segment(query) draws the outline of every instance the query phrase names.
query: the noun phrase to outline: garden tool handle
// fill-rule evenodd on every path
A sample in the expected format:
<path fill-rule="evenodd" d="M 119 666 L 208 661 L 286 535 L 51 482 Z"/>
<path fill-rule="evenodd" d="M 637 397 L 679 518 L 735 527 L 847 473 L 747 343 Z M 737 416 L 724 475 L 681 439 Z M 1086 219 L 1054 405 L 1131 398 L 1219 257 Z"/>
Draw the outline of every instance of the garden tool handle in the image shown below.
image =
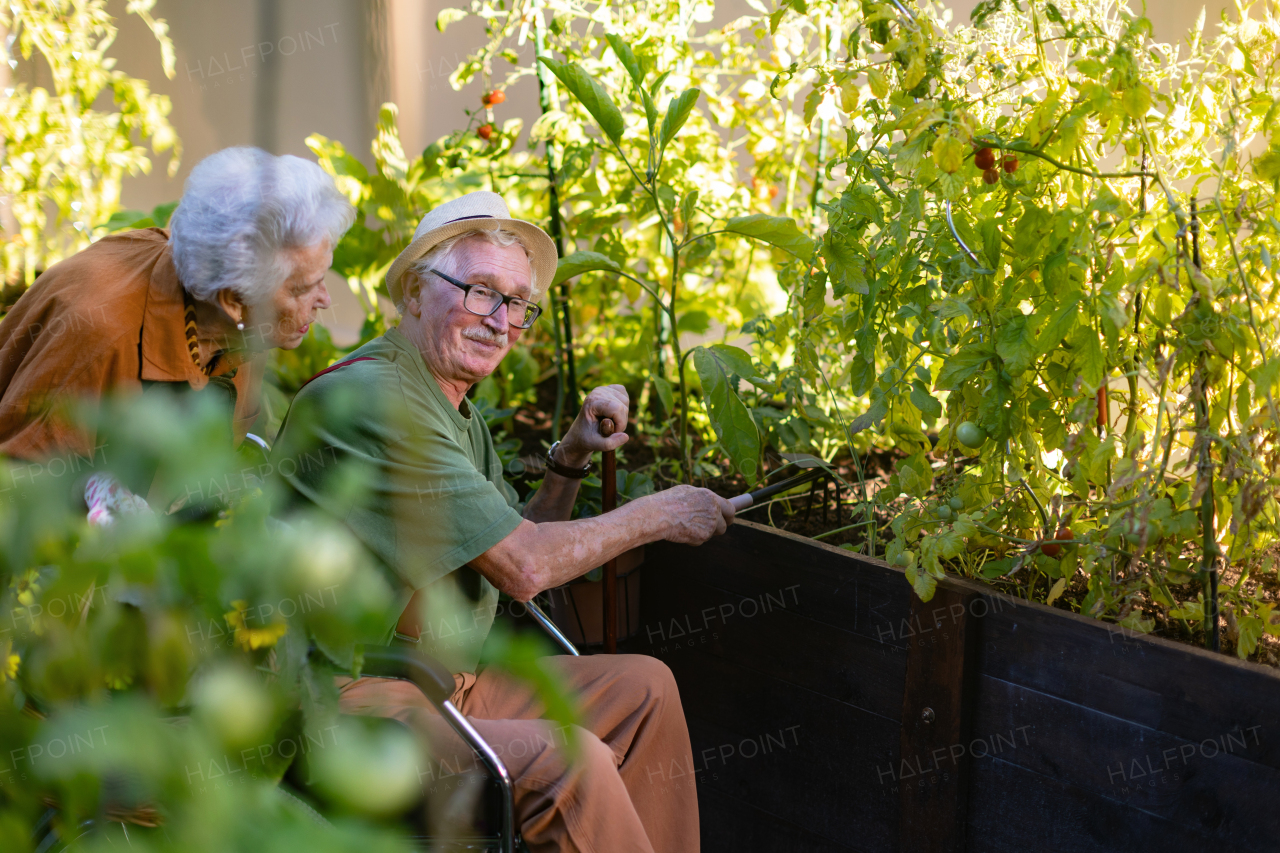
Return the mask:
<path fill-rule="evenodd" d="M 603 571 L 602 605 L 603 609 L 603 635 L 605 653 L 615 654 L 617 649 L 617 562 L 615 558 L 606 562 Z M 607 450 L 602 452 L 602 512 L 607 513 L 616 508 L 616 455 L 614 450 Z M 599 421 L 599 433 L 606 438 L 615 433 L 615 424 L 611 419 L 605 418 Z"/>
<path fill-rule="evenodd" d="M 825 468 L 813 468 L 802 473 L 767 486 L 731 498 L 730 503 L 734 508 L 736 512 L 741 512 L 768 498 L 829 474 Z"/>

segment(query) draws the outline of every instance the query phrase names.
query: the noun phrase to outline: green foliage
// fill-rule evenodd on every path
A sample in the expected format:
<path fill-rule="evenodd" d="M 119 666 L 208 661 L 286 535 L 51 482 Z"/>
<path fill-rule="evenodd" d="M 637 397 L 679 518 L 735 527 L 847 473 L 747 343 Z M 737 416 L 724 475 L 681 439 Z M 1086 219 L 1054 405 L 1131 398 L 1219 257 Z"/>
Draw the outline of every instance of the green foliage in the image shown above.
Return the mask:
<path fill-rule="evenodd" d="M 123 225 L 116 215 L 123 177 L 151 170 L 147 149 L 134 140 L 146 139 L 155 153 L 172 150 L 168 174 L 176 173 L 181 144 L 167 118 L 171 106 L 168 98 L 151 93 L 147 83 L 114 68 L 114 60 L 106 55 L 118 32 L 105 0 L 19 0 L 0 8 L 0 26 L 11 35 L 0 57 L 10 65 L 13 81 L 4 94 L 0 120 L 0 138 L 6 167 L 0 171 L 0 193 L 7 197 L 13 219 L 2 239 L 3 273 L 6 283 L 29 285 L 43 269 L 88 245 L 96 228 L 106 224 L 110 231 Z M 131 0 L 126 11 L 140 16 L 159 42 L 166 76 L 174 77 L 174 54 L 166 23 L 150 15 L 155 0 Z M 39 59 L 52 72 L 53 91 L 33 84 Z M 113 111 L 94 109 L 101 95 L 107 95 Z"/>
<path fill-rule="evenodd" d="M 708 413 L 713 427 L 726 453 L 751 485 L 756 481 L 761 450 L 759 433 L 749 411 L 739 396 L 734 377 L 756 375 L 749 355 L 740 349 L 726 345 L 717 345 L 713 347 L 699 347 L 694 350 L 694 363 L 704 391 Z"/>
<path fill-rule="evenodd" d="M 182 850 L 226 850 L 252 829 L 269 844 L 308 843 L 319 849 L 409 849 L 375 820 L 421 796 L 417 764 L 423 749 L 403 728 L 392 732 L 338 719 L 335 675 L 359 673 L 362 643 L 381 644 L 397 603 L 384 574 L 345 528 L 309 514 L 268 515 L 276 502 L 269 466 L 231 452 L 227 407 L 215 394 L 151 392 L 83 412 L 99 435 L 99 453 L 45 464 L 6 463 L 2 477 L 25 494 L 0 506 L 0 526 L 6 546 L 0 559 L 0 601 L 6 620 L 0 651 L 0 733 L 9 772 L 0 776 L 0 815 L 29 838 L 48 801 L 57 805 L 56 826 L 73 827 L 92 817 L 104 837 L 103 809 L 161 817 L 164 834 L 153 841 L 166 849 L 184 839 Z M 149 483 L 153 505 L 175 507 L 173 513 L 123 517 L 110 527 L 88 527 L 77 491 L 90 471 L 108 471 L 127 484 Z M 572 701 L 536 660 L 551 651 L 541 638 L 496 636 L 488 661 L 531 681 L 555 719 L 570 725 L 578 719 Z M 306 755 L 332 828 L 317 833 L 313 817 L 276 786 L 298 755 Z M 363 488 L 358 478 L 339 476 L 346 488 Z"/>
<path fill-rule="evenodd" d="M 381 109 L 368 167 L 334 141 L 312 135 L 307 144 L 361 213 L 334 260 L 367 309 L 366 339 L 388 325 L 383 273 L 427 209 L 474 188 L 500 191 L 517 217 L 544 223 L 564 244 L 545 317 L 472 397 L 496 431 L 574 358 L 579 386 L 622 381 L 635 399 L 635 433 L 658 460 L 647 472 L 618 472 L 623 500 L 668 481 L 738 471 L 750 481 L 766 454 L 805 450 L 860 470 L 873 454 L 897 459 L 888 480 L 850 482 L 857 506 L 837 524 L 867 533 L 857 548 L 898 565 L 923 599 L 950 570 L 1140 631 L 1204 632 L 1210 567 L 1229 579 L 1218 592 L 1241 657 L 1280 631 L 1273 609 L 1246 581 L 1276 572 L 1278 253 L 1277 18 L 1225 20 L 1212 40 L 1197 30 L 1182 51 L 1151 43 L 1149 22 L 1099 0 L 1047 4 L 979 3 L 971 26 L 945 27 L 930 8 L 905 16 L 892 3 L 789 3 L 712 28 L 710 2 L 581 7 L 552 0 L 514 7 L 476 0 L 469 11 L 442 11 L 440 28 L 473 12 L 486 21 L 487 43 L 454 72 L 459 88 L 479 76 L 487 93 L 543 71 L 543 115 L 530 129 L 477 107 L 464 127 L 409 157 L 399 142 L 394 104 Z M 227 414 L 202 398 L 147 396 L 100 416 L 106 467 L 174 513 L 88 529 L 70 478 L 13 463 L 5 475 L 23 497 L 0 506 L 0 609 L 18 616 L 0 643 L 0 756 L 99 727 L 118 741 L 36 768 L 21 783 L 0 778 L 0 839 L 22 850 L 48 796 L 67 827 L 113 803 L 164 805 L 166 845 L 198 850 L 240 846 L 397 847 L 350 779 L 403 776 L 377 731 L 352 734 L 365 747 L 317 772 L 331 780 L 326 812 L 350 814 L 322 833 L 275 786 L 284 764 L 263 759 L 240 787 L 193 786 L 189 770 L 240 748 L 327 730 L 335 707 L 332 673 L 359 669 L 358 644 L 385 619 L 388 584 L 338 527 L 305 517 L 274 520 L 253 464 L 228 452 Z M 119 175 L 91 160 L 61 166 L 51 152 L 93 99 L 68 102 L 18 86 L 24 119 L 62 128 L 29 159 L 31 184 L 4 188 L 34 211 L 51 201 L 62 217 L 6 243 L 6 272 L 28 276 L 96 229 L 162 224 L 169 211 L 113 215 Z M 114 91 L 121 111 L 99 150 L 125 172 L 140 158 L 133 131 L 164 147 L 162 103 L 101 61 L 111 33 L 94 5 L 19 4 L 30 51 L 48 46 L 70 92 Z M 342 355 L 318 326 L 301 348 L 274 358 L 267 417 L 278 419 L 296 387 Z M 495 658 L 539 685 L 562 720 L 573 718 L 522 637 L 497 636 Z M 53 38 L 49 7 L 73 18 L 102 67 L 92 72 Z M 6 112 L 6 152 L 38 142 Z M 496 432 L 508 472 L 523 473 L 518 441 Z M 578 513 L 599 513 L 600 481 L 586 479 Z M 333 590 L 328 606 L 283 610 L 311 590 Z M 513 50 L 533 30 L 538 61 L 521 64 Z M 1040 547 L 1062 527 L 1072 535 L 1055 558 Z M 987 148 L 995 169 L 974 164 Z"/>
<path fill-rule="evenodd" d="M 838 299 L 822 304 L 809 297 L 810 269 L 767 331 L 779 351 L 793 344 L 801 381 L 820 388 L 827 375 L 840 377 L 865 409 L 850 429 L 909 454 L 879 501 L 901 513 L 893 531 L 921 554 L 909 575 L 924 596 L 943 567 L 976 572 L 988 561 L 1025 590 L 1061 593 L 1072 576 L 1039 552 L 1038 541 L 1069 519 L 1083 531 L 1072 557 L 1089 591 L 1079 604 L 1086 613 L 1152 628 L 1151 612 L 1189 623 L 1208 570 L 1224 559 L 1244 573 L 1274 571 L 1275 536 L 1275 311 L 1271 264 L 1279 234 L 1267 155 L 1249 159 L 1244 142 L 1276 133 L 1276 18 L 1225 20 L 1214 41 L 1193 32 L 1190 57 L 1151 43 L 1149 22 L 1103 3 L 1077 2 L 1047 7 L 989 3 L 975 10 L 975 28 L 944 29 L 930 11 L 888 17 L 885 33 L 897 52 L 851 38 L 844 56 L 800 65 L 821 80 L 865 71 L 867 89 L 847 115 L 848 149 L 833 159 L 851 178 L 826 208 L 829 226 L 819 252 Z M 918 436 L 937 422 L 947 487 L 982 494 L 994 503 L 974 519 L 914 523 L 937 499 L 924 491 Z M 1240 655 L 1255 647 L 1260 604 L 1236 583 L 1221 596 L 1253 620 L 1238 630 Z M 971 152 L 992 149 L 998 177 L 984 181 Z M 1160 508 L 1200 523 L 1172 525 L 1158 520 Z M 962 422 L 972 451 L 965 450 L 947 425 Z"/>
<path fill-rule="evenodd" d="M 1152 44 L 1147 20 L 1095 0 L 1052 5 L 983 3 L 971 26 L 944 26 L 933 9 L 904 11 L 888 3 L 782 5 L 710 30 L 711 4 L 642 3 L 609 16 L 601 37 L 578 6 L 538 3 L 553 21 L 537 51 L 563 95 L 546 100 L 530 141 L 547 143 L 569 249 L 556 281 L 569 284 L 573 328 L 595 339 L 601 373 L 638 391 L 656 429 L 689 477 L 697 434 L 736 464 L 766 448 L 861 456 L 874 448 L 902 454 L 887 489 L 854 483 L 871 510 L 932 521 L 875 531 L 861 547 L 875 555 L 881 535 L 905 537 L 920 592 L 945 569 L 1005 579 L 1029 596 L 1062 598 L 1071 583 L 1088 591 L 1070 601 L 1089 614 L 1150 628 L 1150 613 L 1194 629 L 1186 612 L 1222 558 L 1245 573 L 1272 572 L 1278 510 L 1272 496 L 1277 379 L 1273 258 L 1276 254 L 1276 17 L 1226 19 L 1211 40 L 1198 27 L 1182 50 Z M 519 63 L 496 85 L 493 62 L 528 30 L 520 10 L 475 0 L 469 10 L 487 21 L 489 41 L 454 77 L 458 87 L 483 74 L 487 91 L 536 71 Z M 740 328 L 751 335 L 751 377 L 734 373 L 703 338 L 689 376 L 681 330 Z M 1037 542 L 1068 520 L 1081 528 L 1068 566 L 1041 555 Z M 937 489 L 988 507 L 962 522 L 933 515 Z M 1163 501 L 1192 521 L 1212 509 L 1211 528 L 1152 522 L 1148 508 Z M 1262 606 L 1237 583 L 1222 593 L 1243 626 Z M 781 313 L 764 310 L 774 280 L 788 301 Z M 960 445 L 951 427 L 966 420 L 975 446 Z M 1136 524 L 1133 543 L 1112 530 Z M 1256 157 L 1245 152 L 1250 139 L 1265 140 Z M 974 165 L 983 148 L 994 168 Z M 726 300 L 726 281 L 744 285 Z"/>

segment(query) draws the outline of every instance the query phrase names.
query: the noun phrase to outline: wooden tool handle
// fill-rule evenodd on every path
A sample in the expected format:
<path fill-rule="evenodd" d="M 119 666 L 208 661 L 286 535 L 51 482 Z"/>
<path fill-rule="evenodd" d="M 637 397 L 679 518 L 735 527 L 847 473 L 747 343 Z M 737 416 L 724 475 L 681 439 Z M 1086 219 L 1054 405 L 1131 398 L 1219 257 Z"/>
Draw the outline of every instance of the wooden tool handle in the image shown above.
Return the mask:
<path fill-rule="evenodd" d="M 607 654 L 615 654 L 617 650 L 617 599 L 617 561 L 614 559 L 607 562 L 603 570 L 603 593 L 602 597 L 603 609 L 604 647 Z M 616 509 L 616 455 L 614 450 L 607 450 L 602 453 L 602 511 L 606 513 Z M 602 436 L 611 436 L 615 430 L 615 423 L 606 417 L 599 422 L 599 429 Z"/>

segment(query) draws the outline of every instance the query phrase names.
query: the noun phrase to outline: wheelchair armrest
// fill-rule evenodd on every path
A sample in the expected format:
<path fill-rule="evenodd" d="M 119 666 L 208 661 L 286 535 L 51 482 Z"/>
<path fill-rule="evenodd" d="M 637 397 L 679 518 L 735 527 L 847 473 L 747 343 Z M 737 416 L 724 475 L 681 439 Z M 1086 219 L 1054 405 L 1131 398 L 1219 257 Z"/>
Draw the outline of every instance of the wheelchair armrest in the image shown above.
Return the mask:
<path fill-rule="evenodd" d="M 401 679 L 411 681 L 435 704 L 439 705 L 449 699 L 456 689 L 453 675 L 436 659 L 410 648 L 392 646 L 364 647 L 362 674 L 369 676 Z"/>

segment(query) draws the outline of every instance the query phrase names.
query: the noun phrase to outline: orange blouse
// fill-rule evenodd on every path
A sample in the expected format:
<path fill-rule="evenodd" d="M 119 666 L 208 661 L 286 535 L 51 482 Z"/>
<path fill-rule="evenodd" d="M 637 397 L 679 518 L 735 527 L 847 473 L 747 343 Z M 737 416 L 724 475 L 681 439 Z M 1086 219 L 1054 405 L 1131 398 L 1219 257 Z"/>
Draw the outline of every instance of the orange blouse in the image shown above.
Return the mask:
<path fill-rule="evenodd" d="M 93 432 L 60 416 L 61 404 L 78 399 L 99 399 L 106 391 L 140 391 L 144 381 L 185 382 L 198 391 L 210 381 L 192 360 L 186 337 L 184 299 L 165 229 L 150 228 L 109 236 L 44 271 L 0 323 L 0 454 L 32 461 L 72 453 L 91 457 L 97 444 Z M 240 442 L 258 415 L 265 354 L 258 354 L 246 361 L 233 356 L 220 359 L 212 376 L 235 373 L 231 380 L 237 390 L 234 417 L 235 441 Z"/>

